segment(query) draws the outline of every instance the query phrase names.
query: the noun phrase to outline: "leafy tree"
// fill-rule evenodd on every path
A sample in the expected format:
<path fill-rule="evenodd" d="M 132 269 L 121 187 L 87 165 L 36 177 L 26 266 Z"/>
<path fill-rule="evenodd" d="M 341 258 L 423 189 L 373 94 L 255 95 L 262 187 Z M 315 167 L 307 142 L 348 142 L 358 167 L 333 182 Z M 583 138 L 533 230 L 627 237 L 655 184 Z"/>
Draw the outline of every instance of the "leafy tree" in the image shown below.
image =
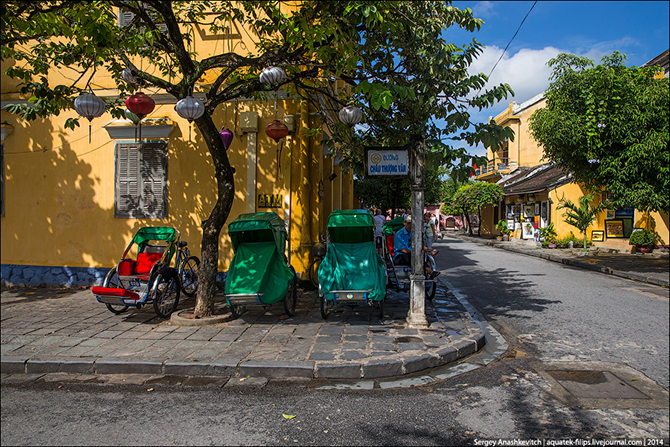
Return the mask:
<path fill-rule="evenodd" d="M 17 0 L 1 2 L 1 59 L 17 61 L 4 74 L 22 81 L 21 92 L 29 98 L 30 106 L 15 105 L 9 110 L 28 119 L 46 118 L 72 108 L 74 98 L 90 87 L 96 73 L 109 72 L 118 87 L 118 98 L 108 108 L 115 117 L 123 116 L 123 99 L 136 89 L 121 79 L 121 71 L 128 66 L 135 77 L 180 99 L 199 89 L 202 76 L 216 76 L 211 84 L 204 86 L 206 113 L 195 121 L 214 164 L 217 200 L 208 217 L 202 223 L 201 263 L 195 314 L 202 317 L 212 314 L 218 261 L 218 241 L 234 200 L 234 170 L 211 116 L 220 104 L 241 97 L 262 97 L 280 86 L 295 96 L 312 102 L 330 129 L 332 149 L 342 151 L 350 166 L 361 166 L 363 138 L 332 118 L 345 103 L 353 103 L 364 109 L 368 128 L 367 137 L 381 144 L 405 144 L 409 137 L 431 138 L 444 160 L 453 160 L 460 152 L 441 142 L 443 136 L 463 131 L 456 137 L 472 145 L 482 142 L 487 146 L 500 143 L 510 132 L 493 124 L 470 124 L 469 107 L 483 109 L 506 97 L 511 90 L 506 84 L 473 96 L 471 92 L 481 90 L 487 79 L 484 74 L 470 75 L 466 70 L 483 48 L 476 40 L 462 48 L 446 42 L 440 34 L 451 25 L 474 31 L 484 22 L 473 17 L 471 9 L 460 10 L 445 2 L 357 1 L 342 2 L 322 1 L 238 1 L 234 2 L 149 0 L 140 2 L 118 0 L 83 2 L 64 0 L 37 2 Z M 225 34 L 232 21 L 245 30 L 253 30 L 256 47 L 247 54 L 228 52 L 203 57 L 190 49 L 192 39 L 201 29 L 213 34 Z M 282 84 L 270 87 L 258 81 L 261 70 L 272 65 L 283 67 L 288 77 Z M 76 77 L 67 84 L 49 85 L 49 74 L 68 68 L 74 71 Z M 133 20 L 123 28 L 117 25 L 116 8 L 135 14 Z M 344 81 L 348 89 L 335 89 L 335 78 Z M 69 119 L 65 127 L 79 126 L 77 119 Z M 433 120 L 442 118 L 447 124 L 443 130 Z M 140 67 L 132 62 L 141 59 Z"/>
<path fill-rule="evenodd" d="M 479 218 L 479 222 L 481 222 L 481 208 L 486 205 L 498 204 L 503 199 L 504 194 L 501 186 L 495 183 L 481 182 L 473 182 L 463 186 L 452 196 L 451 200 L 452 206 L 464 214 L 468 223 L 469 230 L 469 234 L 472 235 L 472 229 L 470 223 L 469 214 L 473 213 L 477 213 Z M 478 230 L 478 235 L 481 235 L 481 224 Z"/>
<path fill-rule="evenodd" d="M 406 179 L 361 178 L 355 178 L 354 183 L 354 193 L 366 206 L 371 207 L 373 206 L 385 210 L 392 209 L 395 215 L 398 209 L 407 209 L 410 205 L 410 182 Z M 426 172 L 425 202 L 430 204 L 441 203 L 444 198 L 445 183 L 441 177 L 446 174 L 446 169 L 442 167 Z"/>
<path fill-rule="evenodd" d="M 657 69 L 653 67 L 637 68 L 624 66 L 625 56 L 617 52 L 602 58 L 599 66 L 590 59 L 569 54 L 561 54 L 548 62 L 553 69 L 550 86 L 546 92 L 547 106 L 534 112 L 530 120 L 530 129 L 533 136 L 544 148 L 545 157 L 556 162 L 574 175 L 576 179 L 594 191 L 605 189 L 614 207 L 625 208 L 632 206 L 647 211 L 670 210 L 670 171 L 669 130 L 668 126 L 669 96 L 668 78 L 655 79 L 654 74 Z"/>
<path fill-rule="evenodd" d="M 562 199 L 557 207 L 558 210 L 563 209 L 567 210 L 564 214 L 564 221 L 577 229 L 584 234 L 583 247 L 586 248 L 587 232 L 588 228 L 596 218 L 598 213 L 603 210 L 605 206 L 602 202 L 597 205 L 592 205 L 594 197 L 592 194 L 588 194 L 579 198 L 579 205 L 575 204 L 571 201 L 566 199 Z"/>
<path fill-rule="evenodd" d="M 366 206 L 379 208 L 385 211 L 391 209 L 393 214 L 397 214 L 397 209 L 405 209 L 409 207 L 410 203 L 410 191 L 409 182 L 405 179 L 362 178 L 356 178 L 354 181 L 354 193 Z"/>

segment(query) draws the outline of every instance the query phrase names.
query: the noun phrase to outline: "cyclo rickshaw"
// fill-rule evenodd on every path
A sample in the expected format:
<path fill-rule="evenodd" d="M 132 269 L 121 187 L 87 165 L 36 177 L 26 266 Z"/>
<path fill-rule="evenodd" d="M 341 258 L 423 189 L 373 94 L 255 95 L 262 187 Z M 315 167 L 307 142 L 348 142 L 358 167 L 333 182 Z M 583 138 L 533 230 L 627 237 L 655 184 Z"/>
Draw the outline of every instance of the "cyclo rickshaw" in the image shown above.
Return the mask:
<path fill-rule="evenodd" d="M 294 316 L 297 297 L 297 277 L 294 269 L 289 265 L 285 254 L 287 239 L 287 233 L 284 222 L 277 214 L 271 212 L 243 214 L 229 224 L 229 232 L 232 242 L 234 253 L 226 278 L 225 287 L 225 296 L 233 317 L 237 318 L 242 314 L 247 306 L 254 305 L 269 306 L 283 300 L 284 310 L 288 316 Z"/>
<path fill-rule="evenodd" d="M 125 312 L 131 305 L 139 310 L 142 306 L 152 304 L 157 315 L 162 318 L 169 318 L 178 305 L 182 286 L 180 276 L 197 280 L 197 272 L 185 272 L 180 270 L 193 268 L 197 269 L 199 262 L 195 257 L 181 260 L 179 255 L 174 268 L 169 266 L 175 252 L 181 254 L 187 244 L 181 240 L 179 231 L 171 227 L 144 227 L 137 231 L 124 252 L 121 261 L 108 272 L 101 287 L 95 287 L 91 289 L 98 302 L 104 303 L 111 312 L 118 314 Z M 196 284 L 189 294 L 195 293 Z M 191 262 L 197 260 L 197 265 Z"/>
<path fill-rule="evenodd" d="M 318 269 L 320 309 L 323 319 L 327 319 L 330 309 L 339 304 L 354 305 L 365 304 L 379 306 L 380 317 L 383 317 L 383 306 L 386 293 L 386 272 L 382 258 L 376 252 L 374 239 L 375 225 L 372 213 L 367 210 L 338 210 L 332 212 L 327 221 L 328 241 L 325 256 Z"/>
<path fill-rule="evenodd" d="M 394 254 L 394 241 L 395 233 L 404 227 L 404 217 L 400 216 L 391 220 L 385 221 L 382 231 L 383 237 L 382 249 L 384 254 L 383 256 L 388 275 L 388 283 L 391 287 L 400 292 L 405 292 L 409 291 L 410 285 L 410 277 L 412 270 L 411 265 L 395 265 L 393 260 Z M 427 278 L 425 281 L 425 295 L 428 300 L 432 300 L 435 295 L 437 286 L 436 280 Z M 436 268 L 435 260 L 432 255 L 424 251 L 424 266 L 430 266 L 435 272 Z"/>

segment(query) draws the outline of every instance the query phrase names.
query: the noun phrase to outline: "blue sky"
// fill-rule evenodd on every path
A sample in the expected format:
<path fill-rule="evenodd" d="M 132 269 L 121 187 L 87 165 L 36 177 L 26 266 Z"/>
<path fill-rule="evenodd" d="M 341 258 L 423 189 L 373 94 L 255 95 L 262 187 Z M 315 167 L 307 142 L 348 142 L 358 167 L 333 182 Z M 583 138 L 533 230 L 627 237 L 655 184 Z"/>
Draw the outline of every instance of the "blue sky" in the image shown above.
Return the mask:
<path fill-rule="evenodd" d="M 516 95 L 485 111 L 473 114 L 474 122 L 484 122 L 503 111 L 512 100 L 521 103 L 548 88 L 550 71 L 546 64 L 548 60 L 560 53 L 570 53 L 588 57 L 598 62 L 603 55 L 609 54 L 616 50 L 628 56 L 628 65 L 640 66 L 669 48 L 670 1 L 538 1 L 492 74 L 489 84 L 509 83 Z M 522 21 L 533 5 L 533 1 L 490 1 L 476 2 L 456 1 L 452 4 L 460 9 L 471 8 L 476 17 L 483 19 L 485 23 L 480 31 L 472 33 L 452 28 L 445 31 L 445 38 L 450 42 L 461 45 L 475 38 L 487 48 L 471 67 L 471 72 L 482 72 L 488 75 Z M 485 148 L 470 149 L 471 154 L 485 155 Z"/>

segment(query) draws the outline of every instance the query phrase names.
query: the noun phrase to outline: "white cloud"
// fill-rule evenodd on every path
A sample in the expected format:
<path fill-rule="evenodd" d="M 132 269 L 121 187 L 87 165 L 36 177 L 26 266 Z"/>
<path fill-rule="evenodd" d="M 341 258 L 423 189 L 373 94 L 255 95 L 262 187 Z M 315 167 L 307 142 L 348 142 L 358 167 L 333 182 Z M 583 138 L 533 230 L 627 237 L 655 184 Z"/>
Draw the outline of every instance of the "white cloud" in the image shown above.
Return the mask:
<path fill-rule="evenodd" d="M 483 18 L 489 17 L 493 15 L 498 15 L 492 11 L 495 5 L 492 1 L 483 1 L 479 2 L 472 8 L 474 16 L 480 18 L 485 17 Z"/>
<path fill-rule="evenodd" d="M 512 55 L 506 54 L 500 61 L 493 72 L 485 88 L 489 88 L 504 83 L 508 83 L 516 94 L 511 100 L 522 102 L 536 95 L 546 89 L 549 85 L 550 67 L 546 65 L 549 60 L 557 56 L 562 51 L 554 47 L 547 47 L 539 50 L 523 49 Z M 502 49 L 496 46 L 490 46 L 474 61 L 469 70 L 470 73 L 483 73 L 488 75 L 500 57 Z"/>

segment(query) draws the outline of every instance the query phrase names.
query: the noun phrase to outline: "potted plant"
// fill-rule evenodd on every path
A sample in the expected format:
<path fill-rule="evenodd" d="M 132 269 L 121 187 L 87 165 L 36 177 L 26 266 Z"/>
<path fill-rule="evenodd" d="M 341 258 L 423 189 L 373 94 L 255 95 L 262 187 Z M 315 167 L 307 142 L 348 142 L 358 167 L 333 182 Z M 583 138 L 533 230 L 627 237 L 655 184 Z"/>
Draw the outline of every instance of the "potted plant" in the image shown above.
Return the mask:
<path fill-rule="evenodd" d="M 556 243 L 557 233 L 555 227 L 554 222 L 552 222 L 544 228 L 539 229 L 540 234 L 540 238 L 542 242 L 542 246 L 546 248 L 556 248 Z"/>
<path fill-rule="evenodd" d="M 502 240 L 505 241 L 509 240 L 509 235 L 511 232 L 507 225 L 507 221 L 502 219 L 501 218 L 496 225 L 496 230 L 497 228 L 500 232 L 501 236 L 499 236 L 498 240 Z"/>
<path fill-rule="evenodd" d="M 635 246 L 636 251 L 643 253 L 650 253 L 653 251 L 655 244 L 655 238 L 654 234 L 649 231 L 645 230 L 639 230 L 632 233 L 629 240 L 630 244 Z"/>

